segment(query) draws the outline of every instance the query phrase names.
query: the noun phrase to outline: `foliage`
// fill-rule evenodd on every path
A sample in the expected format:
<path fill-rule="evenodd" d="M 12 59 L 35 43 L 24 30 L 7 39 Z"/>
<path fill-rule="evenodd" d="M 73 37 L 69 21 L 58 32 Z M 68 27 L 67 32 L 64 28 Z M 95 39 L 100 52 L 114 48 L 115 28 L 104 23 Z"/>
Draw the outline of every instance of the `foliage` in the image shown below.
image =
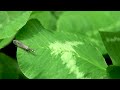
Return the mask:
<path fill-rule="evenodd" d="M 120 35 L 120 20 L 119 16 L 120 12 L 118 11 L 115 12 L 111 11 L 66 11 L 62 12 L 58 11 L 1 11 L 0 14 L 0 28 L 0 49 L 4 48 L 7 46 L 15 39 L 23 44 L 19 44 L 24 48 L 17 47 L 16 58 L 17 56 L 17 62 L 6 55 L 0 54 L 0 68 L 0 79 L 9 78 L 19 78 L 21 74 L 24 78 L 32 79 L 70 79 L 91 79 L 116 78 L 120 78 L 120 72 L 119 66 L 120 68 L 120 63 L 119 59 L 120 57 L 119 53 Z M 103 55 L 108 53 L 112 61 L 112 65 L 108 66 Z M 5 72 L 10 73 L 5 75 Z"/>

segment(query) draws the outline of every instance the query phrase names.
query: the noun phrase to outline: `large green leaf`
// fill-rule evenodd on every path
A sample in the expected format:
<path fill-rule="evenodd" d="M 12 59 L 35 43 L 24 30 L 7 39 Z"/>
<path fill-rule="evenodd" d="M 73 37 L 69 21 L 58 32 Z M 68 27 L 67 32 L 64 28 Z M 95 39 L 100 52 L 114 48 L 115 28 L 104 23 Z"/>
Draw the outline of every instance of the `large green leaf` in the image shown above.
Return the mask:
<path fill-rule="evenodd" d="M 107 51 L 111 58 L 113 63 L 113 65 L 120 66 L 120 32 L 100 32 L 102 39 L 107 50 Z"/>
<path fill-rule="evenodd" d="M 28 20 L 31 13 L 31 11 L 0 11 L 0 39 L 12 37 L 16 34 L 18 30 L 24 26 Z"/>
<path fill-rule="evenodd" d="M 72 78 L 104 78 L 106 75 L 106 68 L 107 66 L 100 52 L 86 39 L 81 36 L 82 37 L 78 37 L 77 34 L 64 33 L 60 32 L 52 32 L 45 30 L 37 20 L 30 20 L 20 31 L 16 36 L 18 36 L 16 38 L 21 42 L 28 46 L 32 49 L 36 51 L 34 52 L 28 52 L 18 47 L 17 50 L 17 59 L 21 70 L 26 77 L 31 78 L 67 78 L 65 79 Z"/>
<path fill-rule="evenodd" d="M 51 15 L 53 14 L 49 11 L 34 11 L 31 16 L 30 19 L 38 19 L 40 21 L 44 28 L 51 30 L 56 30 L 56 19 L 54 15 Z"/>
<path fill-rule="evenodd" d="M 103 53 L 101 54 L 105 54 L 107 52 L 103 44 L 100 36 L 98 31 L 119 31 L 120 25 L 120 19 L 118 17 L 118 15 L 120 12 L 116 12 L 116 15 L 114 12 L 102 11 L 76 11 L 72 12 L 74 11 L 70 11 L 68 12 L 64 12 L 60 17 L 57 23 L 57 31 L 63 31 L 75 33 L 75 32 L 78 33 L 85 35 L 89 37 L 93 44 L 95 44 L 98 49 Z M 116 19 L 117 17 L 118 19 Z"/>
<path fill-rule="evenodd" d="M 17 79 L 18 77 L 18 66 L 14 59 L 13 59 L 2 53 L 0 53 L 0 79 Z"/>

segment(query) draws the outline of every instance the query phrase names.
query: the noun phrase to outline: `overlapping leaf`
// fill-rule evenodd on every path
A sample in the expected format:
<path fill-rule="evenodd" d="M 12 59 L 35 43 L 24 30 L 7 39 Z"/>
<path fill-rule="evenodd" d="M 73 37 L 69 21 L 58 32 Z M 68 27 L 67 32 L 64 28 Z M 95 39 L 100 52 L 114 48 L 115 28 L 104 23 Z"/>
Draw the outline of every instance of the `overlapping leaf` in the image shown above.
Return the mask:
<path fill-rule="evenodd" d="M 0 18 L 1 16 L 0 21 L 0 39 L 2 39 L 12 37 L 16 34 L 18 30 L 24 26 L 28 20 L 31 13 L 31 11 L 0 11 Z"/>
<path fill-rule="evenodd" d="M 10 38 L 5 38 L 0 40 L 0 49 L 5 47 L 6 46 L 11 42 L 14 37 L 8 37 Z"/>
<path fill-rule="evenodd" d="M 96 46 L 101 52 L 103 54 L 107 53 L 107 52 L 103 44 L 100 36 L 98 31 L 119 31 L 120 25 L 120 20 L 118 16 L 120 13 L 120 12 L 117 12 L 113 13 L 115 12 L 101 11 L 102 12 L 98 11 L 79 11 L 73 12 L 74 11 L 70 12 L 66 12 L 60 16 L 60 17 L 57 24 L 57 30 L 60 31 L 66 32 L 79 33 L 89 37 L 89 40 L 93 42 L 92 43 L 96 45 Z"/>
<path fill-rule="evenodd" d="M 114 66 L 115 65 L 120 66 L 120 32 L 100 32 L 102 38 L 105 46 L 107 50 L 107 51 L 110 56 L 112 60 Z"/>
<path fill-rule="evenodd" d="M 48 29 L 49 30 L 56 30 L 56 19 L 54 15 L 51 15 L 53 14 L 49 11 L 34 11 L 31 16 L 30 18 L 33 19 L 38 19 L 40 21 L 44 28 Z"/>

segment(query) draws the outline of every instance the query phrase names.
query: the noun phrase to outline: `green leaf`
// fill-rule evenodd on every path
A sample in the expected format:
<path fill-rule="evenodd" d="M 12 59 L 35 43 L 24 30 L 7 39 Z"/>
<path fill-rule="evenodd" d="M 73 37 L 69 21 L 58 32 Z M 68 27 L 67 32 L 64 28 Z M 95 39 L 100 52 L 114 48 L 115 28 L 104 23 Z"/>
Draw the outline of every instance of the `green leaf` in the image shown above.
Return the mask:
<path fill-rule="evenodd" d="M 5 47 L 6 46 L 12 41 L 13 37 L 9 37 L 9 38 L 0 39 L 0 49 Z"/>
<path fill-rule="evenodd" d="M 16 34 L 18 30 L 24 26 L 28 20 L 31 13 L 31 11 L 0 11 L 0 17 L 3 17 L 1 18 L 0 19 L 0 39 L 12 37 Z"/>
<path fill-rule="evenodd" d="M 0 79 L 17 79 L 18 77 L 18 67 L 16 62 L 14 62 L 16 61 L 6 55 L 2 53 L 0 53 Z"/>
<path fill-rule="evenodd" d="M 107 50 L 107 51 L 111 58 L 113 63 L 113 65 L 120 66 L 120 32 L 100 32 L 102 39 Z"/>
<path fill-rule="evenodd" d="M 115 19 L 118 18 L 116 14 L 112 14 L 115 12 L 101 11 L 76 11 L 72 12 L 74 11 L 70 11 L 68 12 L 64 12 L 60 17 L 57 23 L 57 31 L 70 32 L 75 33 L 79 33 L 89 37 L 93 44 L 97 46 L 96 47 L 101 51 L 102 54 L 108 53 L 107 52 L 103 44 L 100 36 L 98 31 L 120 31 L 119 29 L 120 27 L 120 19 Z"/>
<path fill-rule="evenodd" d="M 37 20 L 30 20 L 20 31 L 16 36 L 18 36 L 16 38 L 25 45 L 29 47 L 31 49 L 35 50 L 35 52 L 28 52 L 18 47 L 17 50 L 17 58 L 19 66 L 21 70 L 24 74 L 27 77 L 31 79 L 32 78 L 60 78 L 64 79 L 63 78 L 69 79 L 67 78 L 104 78 L 106 75 L 106 68 L 107 66 L 100 52 L 86 39 L 82 37 L 78 37 L 77 34 L 64 33 L 60 32 L 52 32 L 45 30 Z"/>
<path fill-rule="evenodd" d="M 63 12 L 66 12 L 64 11 L 51 11 L 52 15 L 53 14 L 58 20 L 59 18 Z"/>
<path fill-rule="evenodd" d="M 49 30 L 56 30 L 56 19 L 54 15 L 52 15 L 50 11 L 34 11 L 31 16 L 30 19 L 38 19 L 40 21 L 44 28 L 48 29 Z"/>
<path fill-rule="evenodd" d="M 120 66 L 110 65 L 112 66 L 107 67 L 107 71 L 108 75 L 111 79 L 120 79 Z"/>
<path fill-rule="evenodd" d="M 116 21 L 120 20 L 120 16 L 119 18 L 120 14 L 120 11 L 110 11 L 110 13 L 113 19 L 118 20 Z"/>

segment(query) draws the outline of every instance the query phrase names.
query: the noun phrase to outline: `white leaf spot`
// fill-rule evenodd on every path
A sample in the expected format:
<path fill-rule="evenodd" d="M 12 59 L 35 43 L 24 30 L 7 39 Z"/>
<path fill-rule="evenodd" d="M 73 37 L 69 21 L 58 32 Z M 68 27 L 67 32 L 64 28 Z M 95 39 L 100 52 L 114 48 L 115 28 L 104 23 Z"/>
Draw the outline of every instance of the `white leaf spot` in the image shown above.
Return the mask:
<path fill-rule="evenodd" d="M 84 73 L 79 71 L 79 68 L 76 64 L 76 59 L 75 55 L 79 56 L 77 55 L 80 55 L 74 50 L 73 46 L 83 45 L 85 43 L 76 41 L 70 42 L 66 41 L 65 43 L 62 43 L 58 41 L 57 41 L 53 43 L 50 43 L 49 48 L 50 48 L 52 52 L 50 53 L 56 55 L 61 54 L 61 59 L 64 65 L 65 63 L 66 65 L 66 67 L 70 70 L 69 73 L 70 75 L 70 73 L 74 73 L 76 76 L 76 78 L 83 78 L 84 77 Z"/>

